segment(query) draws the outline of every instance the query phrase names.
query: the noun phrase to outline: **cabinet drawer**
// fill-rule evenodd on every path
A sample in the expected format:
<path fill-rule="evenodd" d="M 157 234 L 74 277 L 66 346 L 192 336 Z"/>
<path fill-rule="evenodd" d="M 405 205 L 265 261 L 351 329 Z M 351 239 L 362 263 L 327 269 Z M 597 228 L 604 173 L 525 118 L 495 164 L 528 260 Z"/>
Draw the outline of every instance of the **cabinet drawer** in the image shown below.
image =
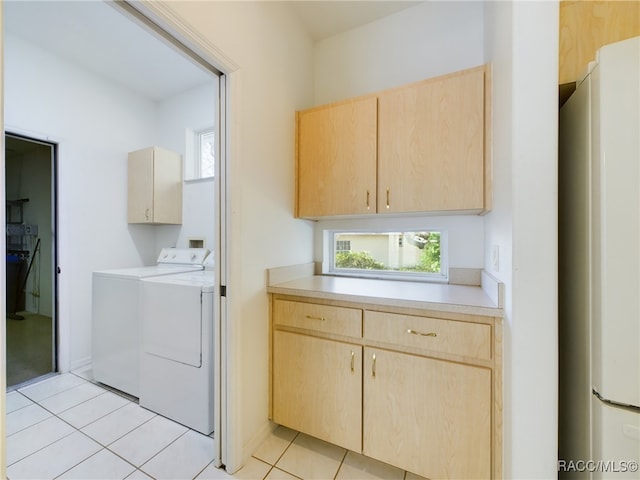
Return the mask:
<path fill-rule="evenodd" d="M 320 332 L 355 337 L 362 337 L 362 310 L 358 309 L 283 300 L 274 300 L 274 324 L 284 326 L 308 329 Z"/>
<path fill-rule="evenodd" d="M 396 314 L 373 311 L 365 311 L 364 322 L 364 335 L 366 339 L 439 352 L 483 359 L 491 359 L 491 326 L 486 324 L 480 324 L 418 316 Z"/>

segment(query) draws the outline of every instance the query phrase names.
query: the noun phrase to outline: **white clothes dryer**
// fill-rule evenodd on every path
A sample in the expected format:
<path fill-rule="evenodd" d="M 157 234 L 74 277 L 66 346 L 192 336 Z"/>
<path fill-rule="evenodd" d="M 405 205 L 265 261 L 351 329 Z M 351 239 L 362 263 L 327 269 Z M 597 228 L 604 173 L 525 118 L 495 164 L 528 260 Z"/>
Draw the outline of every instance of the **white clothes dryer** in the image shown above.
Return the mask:
<path fill-rule="evenodd" d="M 97 271 L 93 272 L 92 297 L 92 349 L 93 375 L 95 380 L 139 398 L 140 346 L 140 281 L 145 278 L 173 275 L 186 272 L 203 270 L 203 263 L 209 251 L 203 248 L 163 248 L 155 266 L 138 267 Z"/>
<path fill-rule="evenodd" d="M 214 431 L 214 382 L 216 374 L 215 345 L 219 330 L 215 324 L 213 300 L 214 288 L 213 253 L 205 263 L 205 271 L 146 279 L 141 282 L 142 338 L 140 390 L 139 402 L 141 406 L 207 435 Z"/>

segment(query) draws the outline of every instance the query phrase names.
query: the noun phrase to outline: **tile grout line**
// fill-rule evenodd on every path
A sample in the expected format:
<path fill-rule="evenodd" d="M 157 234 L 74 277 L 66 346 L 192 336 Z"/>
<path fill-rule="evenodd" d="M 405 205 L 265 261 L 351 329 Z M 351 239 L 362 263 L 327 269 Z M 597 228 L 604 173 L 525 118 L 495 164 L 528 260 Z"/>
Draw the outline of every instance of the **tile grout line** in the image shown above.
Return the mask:
<path fill-rule="evenodd" d="M 81 432 L 101 445 L 106 450 L 122 459 L 131 465 L 135 467 L 136 471 L 140 471 L 154 480 L 154 476 L 141 468 L 148 463 L 175 442 L 189 432 L 194 430 L 185 426 L 187 430 L 181 434 L 150 457 L 142 465 L 137 466 L 108 447 L 143 425 L 149 422 L 160 415 L 139 405 L 139 400 L 130 395 L 91 379 L 84 378 L 74 372 L 70 372 L 74 375 L 105 390 L 105 393 L 109 392 L 119 396 L 145 410 L 155 414 L 151 418 L 114 440 L 107 445 L 103 445 L 85 433 Z M 194 478 L 195 478 L 203 472 L 212 462 L 211 460 Z M 85 428 L 98 420 L 97 419 L 81 428 Z M 125 405 L 115 410 L 116 411 L 128 405 Z M 99 417 L 102 418 L 108 415 L 109 413 Z"/>
<path fill-rule="evenodd" d="M 28 458 L 45 449 L 49 447 L 55 443 L 76 433 L 77 432 L 73 431 L 72 432 L 57 439 L 48 444 L 43 446 L 37 450 L 32 452 L 21 458 L 15 461 L 10 464 L 5 465 L 9 467 L 18 463 Z M 37 425 L 42 422 L 39 422 L 33 425 L 33 426 Z M 22 431 L 26 429 L 21 430 Z M 53 417 L 48 417 L 51 418 Z"/>
<path fill-rule="evenodd" d="M 196 480 L 198 477 L 200 475 L 211 465 L 213 464 L 214 460 L 212 460 L 203 468 L 194 476 L 192 480 Z M 216 468 L 215 466 L 212 468 Z"/>
<path fill-rule="evenodd" d="M 336 480 L 341 468 L 342 468 L 343 465 L 347 455 L 349 451 L 348 449 L 345 449 L 345 452 L 343 456 L 339 466 L 336 472 L 333 477 L 333 480 Z"/>
<path fill-rule="evenodd" d="M 95 443 L 101 448 L 96 452 L 83 459 L 55 477 L 56 478 L 66 473 L 70 470 L 76 467 L 85 461 L 101 452 L 102 450 L 106 450 L 120 458 L 134 468 L 134 472 L 139 470 L 150 477 L 155 478 L 115 452 L 107 447 L 141 426 L 155 418 L 157 414 L 147 420 L 106 445 L 105 445 L 81 430 L 114 412 L 123 408 L 134 402 L 123 397 L 130 402 L 112 411 L 107 413 L 83 426 L 79 428 L 62 418 L 57 414 L 53 412 L 35 400 L 18 391 L 18 393 L 31 401 L 33 405 L 36 405 L 50 414 L 49 417 L 16 432 L 22 431 L 32 426 L 40 424 L 44 421 L 54 417 L 72 428 L 72 432 L 59 438 L 47 445 L 42 447 L 17 461 L 12 463 L 12 465 L 29 457 L 61 440 L 70 436 L 77 432 L 84 436 Z M 58 413 L 63 413 L 73 408 L 98 397 L 110 391 L 102 386 L 98 385 L 106 391 L 89 399 L 85 400 L 74 406 L 64 410 Z M 44 400 L 65 391 L 69 390 L 78 386 L 78 385 L 61 391 L 55 394 L 45 397 L 40 400 Z M 87 383 L 94 383 L 84 379 L 82 379 Z M 181 434 L 178 438 L 182 436 Z"/>
<path fill-rule="evenodd" d="M 72 432 L 59 438 L 53 442 L 35 451 L 19 460 L 19 462 L 41 451 L 57 442 L 74 434 L 75 433 L 79 433 L 100 446 L 100 449 L 96 452 L 83 459 L 58 475 L 53 478 L 57 478 L 72 469 L 76 467 L 85 461 L 99 453 L 103 450 L 107 450 L 107 447 L 81 430 L 81 428 L 84 428 L 89 425 L 120 409 L 128 405 L 124 405 L 79 428 L 62 418 L 57 414 L 48 409 L 39 402 L 28 397 L 21 392 L 17 392 L 23 395 L 39 407 L 51 414 L 46 420 L 53 417 L 61 421 L 72 428 Z M 105 393 L 106 393 L 106 389 L 105 392 L 82 402 L 58 413 L 62 413 L 84 403 Z M 66 389 L 53 395 L 41 399 L 44 400 L 69 389 Z M 139 468 L 127 461 L 131 465 L 137 470 Z M 43 421 L 33 424 L 36 425 Z M 19 463 L 17 461 L 12 464 Z M 109 450 L 112 453 L 116 453 Z"/>
<path fill-rule="evenodd" d="M 264 480 L 275 467 L 282 471 L 297 478 L 301 478 L 298 476 L 278 467 L 277 468 L 277 464 L 282 458 L 289 449 L 295 440 L 298 436 L 300 432 L 296 432 L 293 438 L 289 442 L 287 446 L 271 466 L 271 467 L 263 479 Z M 253 457 L 259 460 L 264 461 L 257 457 Z"/>
<path fill-rule="evenodd" d="M 14 390 L 21 394 L 27 398 L 35 403 L 39 403 L 41 401 L 52 397 L 61 393 L 72 389 L 77 387 L 82 384 L 77 384 L 63 389 L 52 394 L 37 400 L 31 397 L 26 393 L 21 390 L 23 390 L 35 387 L 36 385 L 40 385 L 45 382 L 52 381 L 57 378 L 61 378 L 66 373 L 58 373 L 58 374 L 45 379 L 40 382 L 35 382 L 19 389 Z M 88 382 L 88 381 L 70 373 L 67 373 L 81 379 L 84 382 Z"/>
<path fill-rule="evenodd" d="M 145 410 L 139 403 L 115 390 L 111 389 L 106 386 L 70 372 L 70 374 L 82 380 L 82 382 L 37 400 L 16 389 L 17 394 L 31 402 L 13 411 L 18 411 L 32 405 L 42 409 L 49 414 L 46 418 L 13 432 L 10 436 L 35 426 L 47 420 L 54 418 L 71 427 L 72 431 L 65 435 L 29 454 L 15 461 L 12 465 L 17 463 L 49 447 L 57 442 L 74 434 L 79 433 L 99 446 L 99 450 L 76 463 L 54 477 L 57 478 L 105 450 L 114 455 L 132 467 L 133 471 L 129 475 L 139 472 L 153 479 L 156 478 L 141 468 L 193 429 L 186 427 L 185 431 L 147 459 L 142 465 L 137 466 L 108 447 L 158 416 L 154 411 L 153 416 L 107 444 L 104 444 L 82 430 L 87 427 L 115 412 L 132 404 Z M 61 414 L 101 396 L 108 392 L 115 394 L 127 401 L 124 405 L 104 414 L 88 423 L 79 427 L 75 426 L 60 416 Z M 98 386 L 103 392 L 57 413 L 44 406 L 40 402 L 85 384 L 92 384 Z M 194 478 L 201 474 L 212 462 L 209 462 Z"/>
<path fill-rule="evenodd" d="M 142 472 L 149 476 L 149 477 L 154 478 L 153 475 L 142 469 L 143 466 L 147 464 L 155 458 L 162 452 L 166 450 L 169 446 L 173 444 L 192 430 L 187 427 L 188 429 L 158 451 L 137 468 Z"/>

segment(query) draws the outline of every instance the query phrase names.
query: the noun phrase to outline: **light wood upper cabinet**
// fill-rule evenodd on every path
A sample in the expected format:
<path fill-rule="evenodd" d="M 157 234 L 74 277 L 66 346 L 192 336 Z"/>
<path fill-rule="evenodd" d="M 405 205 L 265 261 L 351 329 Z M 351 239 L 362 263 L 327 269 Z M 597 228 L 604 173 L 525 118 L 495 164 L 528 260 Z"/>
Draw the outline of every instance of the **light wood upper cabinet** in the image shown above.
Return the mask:
<path fill-rule="evenodd" d="M 420 212 L 483 213 L 491 209 L 490 132 L 490 68 L 486 65 L 370 95 L 298 112 L 297 137 L 297 217 L 309 218 L 349 215 Z"/>
<path fill-rule="evenodd" d="M 560 25 L 559 40 L 559 85 L 577 81 L 585 71 L 589 62 L 595 60 L 596 52 L 602 46 L 636 36 L 640 35 L 640 2 L 636 1 L 561 1 L 559 7 L 559 21 Z"/>
<path fill-rule="evenodd" d="M 177 153 L 157 147 L 152 147 L 128 153 L 128 223 L 161 224 L 182 224 L 182 165 L 181 156 Z"/>
<path fill-rule="evenodd" d="M 297 177 L 298 217 L 310 217 L 375 213 L 376 191 L 376 161 L 377 109 L 375 96 L 298 112 L 297 157 Z"/>
<path fill-rule="evenodd" d="M 379 95 L 378 212 L 417 212 L 465 210 L 480 211 L 484 209 L 485 109 L 485 68 L 482 67 L 429 80 Z"/>

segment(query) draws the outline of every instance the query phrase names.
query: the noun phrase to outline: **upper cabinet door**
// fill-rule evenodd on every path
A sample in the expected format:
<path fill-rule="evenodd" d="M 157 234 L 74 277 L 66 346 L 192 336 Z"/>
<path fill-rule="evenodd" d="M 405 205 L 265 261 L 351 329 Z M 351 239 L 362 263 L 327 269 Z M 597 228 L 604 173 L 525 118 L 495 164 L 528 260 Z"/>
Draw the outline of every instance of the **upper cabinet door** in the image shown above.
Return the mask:
<path fill-rule="evenodd" d="M 180 154 L 157 147 L 150 147 L 129 153 L 128 158 L 128 223 L 159 224 L 182 224 L 182 160 Z"/>
<path fill-rule="evenodd" d="M 377 103 L 376 97 L 366 97 L 298 112 L 297 153 L 297 216 L 310 218 L 326 216 L 376 213 Z"/>
<path fill-rule="evenodd" d="M 153 198 L 154 194 L 153 179 L 153 151 L 149 149 L 129 153 L 128 163 L 128 223 L 153 223 Z"/>
<path fill-rule="evenodd" d="M 379 148 L 378 213 L 459 211 L 480 212 L 485 209 L 485 66 L 428 80 L 379 94 Z"/>

